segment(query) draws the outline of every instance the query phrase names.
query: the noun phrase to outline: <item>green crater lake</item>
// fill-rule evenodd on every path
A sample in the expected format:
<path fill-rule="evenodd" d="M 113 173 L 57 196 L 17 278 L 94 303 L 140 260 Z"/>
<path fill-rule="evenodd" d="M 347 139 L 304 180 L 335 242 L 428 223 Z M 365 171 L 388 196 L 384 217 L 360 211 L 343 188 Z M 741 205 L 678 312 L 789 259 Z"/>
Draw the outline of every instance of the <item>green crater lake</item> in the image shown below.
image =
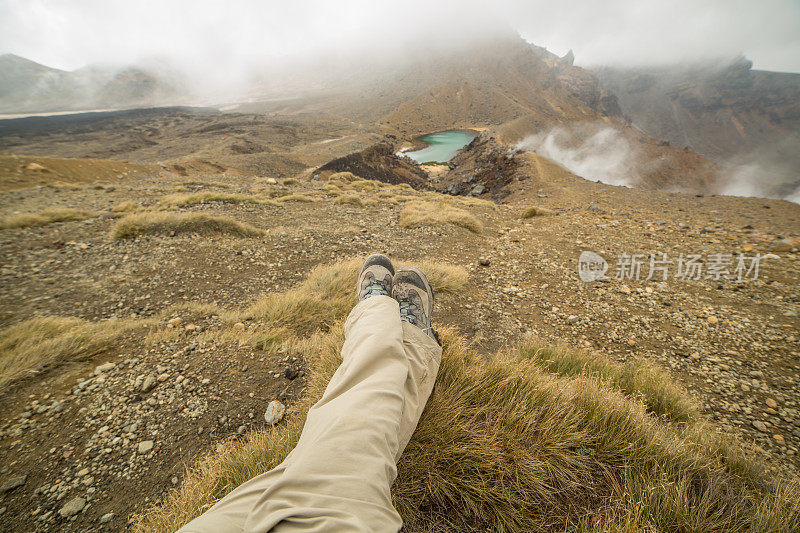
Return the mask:
<path fill-rule="evenodd" d="M 418 163 L 435 162 L 445 163 L 451 159 L 465 146 L 475 138 L 475 134 L 471 132 L 463 130 L 450 130 L 426 135 L 420 138 L 429 145 L 423 149 L 412 152 L 403 153 Z"/>

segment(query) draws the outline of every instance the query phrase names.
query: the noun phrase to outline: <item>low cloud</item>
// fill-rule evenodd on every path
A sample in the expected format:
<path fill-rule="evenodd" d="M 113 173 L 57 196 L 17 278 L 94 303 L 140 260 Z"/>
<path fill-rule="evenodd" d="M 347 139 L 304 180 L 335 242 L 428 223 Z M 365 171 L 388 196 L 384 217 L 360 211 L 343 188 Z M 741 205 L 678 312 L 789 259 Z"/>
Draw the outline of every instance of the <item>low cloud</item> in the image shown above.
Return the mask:
<path fill-rule="evenodd" d="M 577 175 L 591 181 L 599 181 L 612 185 L 635 186 L 639 179 L 637 154 L 628 141 L 616 130 L 610 127 L 594 128 L 591 133 L 585 133 L 585 125 L 580 128 L 559 127 L 529 136 L 518 143 L 517 147 L 534 152 L 550 159 Z"/>

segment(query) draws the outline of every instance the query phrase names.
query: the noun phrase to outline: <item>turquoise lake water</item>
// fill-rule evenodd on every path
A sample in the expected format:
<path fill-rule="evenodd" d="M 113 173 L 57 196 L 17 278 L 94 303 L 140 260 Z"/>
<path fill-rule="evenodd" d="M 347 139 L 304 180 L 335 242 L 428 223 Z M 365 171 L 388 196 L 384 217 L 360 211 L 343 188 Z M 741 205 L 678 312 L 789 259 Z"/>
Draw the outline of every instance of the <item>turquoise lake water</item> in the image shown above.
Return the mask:
<path fill-rule="evenodd" d="M 430 134 L 420 138 L 429 144 L 423 149 L 412 152 L 405 152 L 405 154 L 417 162 L 422 163 L 434 161 L 437 162 L 446 162 L 453 158 L 461 148 L 465 146 L 474 139 L 475 134 L 464 130 L 451 130 Z"/>

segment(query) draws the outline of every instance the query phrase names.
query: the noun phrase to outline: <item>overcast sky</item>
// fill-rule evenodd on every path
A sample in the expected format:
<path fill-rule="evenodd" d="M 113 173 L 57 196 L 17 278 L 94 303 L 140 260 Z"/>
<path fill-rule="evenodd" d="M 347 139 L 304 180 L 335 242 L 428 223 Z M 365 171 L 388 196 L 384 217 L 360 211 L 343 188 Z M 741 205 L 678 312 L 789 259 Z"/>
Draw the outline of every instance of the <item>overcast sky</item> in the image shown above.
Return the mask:
<path fill-rule="evenodd" d="M 548 48 L 560 55 L 573 48 L 578 65 L 644 65 L 733 56 L 742 53 L 755 62 L 755 68 L 800 72 L 800 0 L 547 0 L 410 0 L 389 3 L 375 0 L 0 0 L 0 53 L 11 52 L 54 67 L 72 69 L 91 63 L 133 63 L 146 59 L 164 58 L 191 68 L 234 68 L 282 55 L 355 48 L 372 49 L 436 33 L 453 39 L 469 37 L 487 26 L 510 25 L 529 41 Z"/>

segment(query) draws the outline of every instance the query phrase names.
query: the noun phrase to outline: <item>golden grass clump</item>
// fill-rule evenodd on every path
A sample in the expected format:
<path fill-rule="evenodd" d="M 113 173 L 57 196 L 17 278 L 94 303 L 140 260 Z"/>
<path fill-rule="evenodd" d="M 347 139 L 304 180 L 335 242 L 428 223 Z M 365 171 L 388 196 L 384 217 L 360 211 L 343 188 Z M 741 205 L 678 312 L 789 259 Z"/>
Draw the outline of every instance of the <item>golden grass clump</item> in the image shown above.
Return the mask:
<path fill-rule="evenodd" d="M 361 191 L 371 191 L 383 188 L 382 187 L 382 183 L 374 180 L 358 180 L 352 182 L 350 184 L 353 189 Z"/>
<path fill-rule="evenodd" d="M 73 221 L 79 221 L 97 217 L 99 213 L 93 211 L 67 208 L 49 208 L 37 213 L 25 213 L 0 217 L 0 229 L 7 229 L 40 226 L 58 222 Z"/>
<path fill-rule="evenodd" d="M 524 208 L 521 215 L 521 218 L 526 219 L 535 217 L 540 216 L 547 216 L 555 214 L 552 210 L 536 206 L 529 206 Z"/>
<path fill-rule="evenodd" d="M 663 375 L 647 374 L 653 378 L 645 393 L 614 377 L 627 374 L 625 369 L 580 352 L 566 354 L 567 348 L 558 348 L 558 364 L 541 365 L 552 359 L 536 341 L 523 342 L 518 355 L 474 353 L 467 339 L 452 330 L 441 330 L 444 350 L 436 386 L 415 432 L 398 465 L 398 477 L 392 488 L 393 502 L 410 531 L 797 531 L 800 526 L 800 499 L 797 484 L 770 477 L 734 443 L 701 421 L 678 422 L 649 410 L 646 398 L 663 395 L 667 406 L 676 386 Z M 133 531 L 158 533 L 175 531 L 243 482 L 278 465 L 297 443 L 308 407 L 318 400 L 341 360 L 339 354 L 343 340 L 342 316 L 325 332 L 289 341 L 293 352 L 302 354 L 311 366 L 307 393 L 293 408 L 281 426 L 253 432 L 244 443 L 231 443 L 191 467 L 182 485 L 136 519 Z M 320 300 L 354 281 L 359 259 L 313 271 L 304 289 Z M 308 325 L 290 318 L 282 326 L 290 330 Z M 577 369 L 603 369 L 604 376 Z M 347 312 L 344 305 L 331 316 Z"/>
<path fill-rule="evenodd" d="M 159 205 L 163 207 L 187 206 L 215 202 L 237 204 L 244 203 L 262 205 L 276 205 L 272 200 L 262 197 L 248 194 L 208 191 L 188 194 L 173 194 L 165 196 L 159 201 Z"/>
<path fill-rule="evenodd" d="M 330 183 L 325 185 L 322 189 L 322 190 L 326 191 L 329 195 L 336 196 L 337 196 L 341 195 L 342 191 L 342 189 L 338 186 Z"/>
<path fill-rule="evenodd" d="M 660 416 L 664 416 L 674 421 L 685 422 L 697 420 L 700 416 L 698 407 L 690 398 L 685 390 L 672 382 L 668 375 L 653 365 L 643 361 L 630 362 L 625 364 L 616 364 L 595 353 L 579 351 L 564 345 L 553 345 L 532 337 L 524 345 L 521 351 L 521 356 L 534 361 L 545 370 L 566 376 L 583 376 L 594 377 L 607 382 L 629 395 L 641 398 L 648 411 Z"/>
<path fill-rule="evenodd" d="M 119 213 L 134 212 L 140 209 L 140 205 L 134 202 L 130 201 L 126 201 L 111 207 L 110 211 L 115 213 Z"/>
<path fill-rule="evenodd" d="M 58 363 L 89 358 L 108 349 L 119 336 L 132 328 L 145 326 L 146 322 L 112 320 L 101 322 L 89 322 L 75 317 L 35 317 L 0 330 L 0 389 L 14 380 L 35 374 Z"/>
<path fill-rule="evenodd" d="M 433 225 L 452 224 L 465 228 L 474 233 L 482 233 L 483 225 L 478 219 L 468 212 L 450 205 L 446 202 L 422 201 L 413 201 L 407 203 L 400 213 L 400 225 L 404 227 L 416 227 L 426 225 Z"/>
<path fill-rule="evenodd" d="M 300 194 L 291 194 L 276 198 L 276 201 L 281 202 L 293 202 L 310 203 L 316 201 L 311 197 L 306 195 Z"/>
<path fill-rule="evenodd" d="M 299 183 L 297 179 L 293 178 L 287 178 L 282 181 L 282 185 L 285 186 L 297 185 Z"/>
<path fill-rule="evenodd" d="M 363 179 L 355 175 L 350 172 L 344 171 L 346 172 L 341 172 L 335 173 L 330 175 L 328 179 L 329 183 L 331 181 L 336 182 L 338 181 L 347 183 L 348 182 L 353 182 Z"/>
<path fill-rule="evenodd" d="M 112 238 L 117 239 L 135 238 L 142 235 L 152 235 L 159 234 L 166 235 L 187 233 L 204 234 L 226 234 L 239 237 L 255 237 L 264 235 L 265 231 L 246 223 L 240 222 L 228 217 L 213 216 L 202 213 L 143 212 L 126 216 L 118 221 L 112 229 L 111 234 Z"/>
<path fill-rule="evenodd" d="M 360 207 L 365 206 L 361 198 L 355 195 L 350 194 L 346 194 L 337 197 L 334 201 L 333 204 L 350 205 Z"/>

